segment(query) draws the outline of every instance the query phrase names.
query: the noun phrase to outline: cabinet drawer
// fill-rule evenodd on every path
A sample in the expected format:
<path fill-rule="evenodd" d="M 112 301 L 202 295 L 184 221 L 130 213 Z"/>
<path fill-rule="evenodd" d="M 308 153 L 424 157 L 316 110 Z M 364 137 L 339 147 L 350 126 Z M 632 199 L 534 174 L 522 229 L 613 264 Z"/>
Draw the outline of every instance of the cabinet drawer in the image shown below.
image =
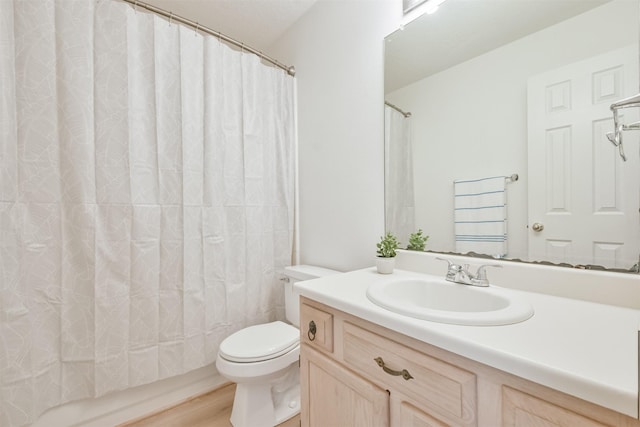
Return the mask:
<path fill-rule="evenodd" d="M 309 305 L 302 303 L 300 310 L 300 320 L 301 340 L 311 346 L 325 350 L 329 352 L 333 352 L 333 315 Z"/>
<path fill-rule="evenodd" d="M 503 385 L 502 390 L 502 414 L 503 420 L 502 425 L 505 427 L 571 427 L 575 426 L 588 427 L 605 427 L 605 425 L 564 408 L 538 398 Z"/>
<path fill-rule="evenodd" d="M 345 321 L 343 331 L 343 355 L 345 364 L 355 371 L 361 373 L 376 382 L 393 390 L 398 390 L 428 412 L 449 423 L 457 425 L 472 426 L 476 424 L 476 375 L 459 368 L 349 323 Z"/>

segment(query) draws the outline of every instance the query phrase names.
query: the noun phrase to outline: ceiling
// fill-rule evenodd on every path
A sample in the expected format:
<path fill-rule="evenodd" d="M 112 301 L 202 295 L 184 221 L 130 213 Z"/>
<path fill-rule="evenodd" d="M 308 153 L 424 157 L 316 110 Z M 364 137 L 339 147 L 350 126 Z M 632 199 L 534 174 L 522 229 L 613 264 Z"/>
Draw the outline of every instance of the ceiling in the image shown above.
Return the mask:
<path fill-rule="evenodd" d="M 255 49 L 269 54 L 269 47 L 283 35 L 309 8 L 315 4 L 316 0 L 140 0 L 198 23 L 209 28 L 222 33 Z"/>
<path fill-rule="evenodd" d="M 485 53 L 532 33 L 606 3 L 611 0 L 447 0 L 433 15 L 424 15 L 387 37 L 385 43 L 385 93 L 388 93 L 467 60 Z"/>
<path fill-rule="evenodd" d="M 611 0 L 447 0 L 434 15 L 425 15 L 386 38 L 385 49 L 385 92 L 389 92 L 468 59 L 487 52 L 507 43 Z M 208 27 L 269 55 L 271 46 L 319 0 L 141 0 Z"/>

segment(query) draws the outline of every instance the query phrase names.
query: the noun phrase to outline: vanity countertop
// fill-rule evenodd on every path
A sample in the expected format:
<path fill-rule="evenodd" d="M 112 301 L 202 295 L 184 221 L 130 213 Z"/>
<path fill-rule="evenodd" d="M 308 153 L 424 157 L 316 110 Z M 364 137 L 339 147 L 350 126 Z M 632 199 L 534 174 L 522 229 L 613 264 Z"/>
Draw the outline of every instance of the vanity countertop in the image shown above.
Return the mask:
<path fill-rule="evenodd" d="M 370 302 L 366 295 L 366 289 L 371 284 L 392 279 L 426 276 L 422 274 L 398 269 L 391 275 L 379 275 L 373 267 L 333 276 L 297 283 L 295 288 L 304 296 L 403 334 L 479 362 L 638 419 L 638 383 L 640 310 L 515 290 L 533 305 L 535 313 L 532 318 L 517 324 L 501 326 L 464 326 L 440 323 L 406 317 L 384 309 Z"/>

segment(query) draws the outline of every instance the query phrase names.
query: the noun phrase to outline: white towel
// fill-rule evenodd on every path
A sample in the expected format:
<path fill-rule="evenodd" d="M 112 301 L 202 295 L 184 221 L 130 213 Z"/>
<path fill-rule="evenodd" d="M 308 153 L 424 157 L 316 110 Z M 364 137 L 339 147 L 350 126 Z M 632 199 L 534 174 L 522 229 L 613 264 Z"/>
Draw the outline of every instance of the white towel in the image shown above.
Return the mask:
<path fill-rule="evenodd" d="M 456 248 L 456 252 L 462 253 L 473 252 L 485 254 L 500 258 L 507 256 L 507 208 L 504 176 L 468 180 L 454 180 L 454 213 Z"/>

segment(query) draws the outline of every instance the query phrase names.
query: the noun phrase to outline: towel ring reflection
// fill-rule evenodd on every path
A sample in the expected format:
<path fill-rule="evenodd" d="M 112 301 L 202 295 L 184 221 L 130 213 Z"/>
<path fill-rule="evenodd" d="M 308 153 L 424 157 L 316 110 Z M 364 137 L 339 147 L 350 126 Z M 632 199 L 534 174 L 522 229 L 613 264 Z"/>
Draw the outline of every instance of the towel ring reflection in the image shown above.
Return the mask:
<path fill-rule="evenodd" d="M 615 146 L 618 147 L 620 157 L 625 161 L 627 160 L 624 150 L 622 132 L 632 130 L 640 130 L 640 121 L 632 123 L 627 125 L 620 123 L 618 112 L 618 109 L 634 107 L 640 107 L 640 94 L 626 98 L 611 104 L 610 109 L 613 113 L 614 127 L 614 131 L 606 134 L 607 139 Z"/>
<path fill-rule="evenodd" d="M 618 126 L 615 126 L 615 131 L 606 133 L 607 138 L 614 146 L 618 147 L 619 153 L 624 162 L 627 160 L 624 150 L 622 138 L 622 131 L 627 130 L 624 125 L 613 122 Z"/>

